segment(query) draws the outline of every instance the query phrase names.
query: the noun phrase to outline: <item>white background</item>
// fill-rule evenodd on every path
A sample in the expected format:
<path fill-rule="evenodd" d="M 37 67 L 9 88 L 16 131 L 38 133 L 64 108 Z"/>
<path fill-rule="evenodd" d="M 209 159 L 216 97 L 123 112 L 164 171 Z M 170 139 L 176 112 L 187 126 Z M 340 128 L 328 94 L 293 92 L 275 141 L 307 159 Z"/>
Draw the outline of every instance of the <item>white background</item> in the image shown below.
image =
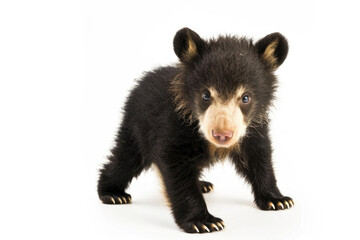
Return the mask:
<path fill-rule="evenodd" d="M 217 1 L 0 1 L 0 227 L 0 239 L 190 239 L 325 239 L 331 237 L 359 240 L 358 224 L 359 208 L 359 89 L 359 8 L 354 1 Z M 288 57 L 278 71 L 280 86 L 272 116 L 272 135 L 274 146 L 274 163 L 279 186 L 283 193 L 294 198 L 296 205 L 292 210 L 276 212 L 259 211 L 254 205 L 249 186 L 237 177 L 232 167 L 226 163 L 206 172 L 205 179 L 214 182 L 215 191 L 205 196 L 210 212 L 224 220 L 227 228 L 223 232 L 200 235 L 187 234 L 178 229 L 162 198 L 155 173 L 149 171 L 134 181 L 129 190 L 133 198 L 133 205 L 109 206 L 101 204 L 97 197 L 96 188 L 98 170 L 105 161 L 113 142 L 115 132 L 121 120 L 121 109 L 129 91 L 143 72 L 161 65 L 174 64 L 177 60 L 172 48 L 172 39 L 177 30 L 187 25 L 205 39 L 220 34 L 244 35 L 258 39 L 277 30 L 288 37 L 290 48 Z"/>

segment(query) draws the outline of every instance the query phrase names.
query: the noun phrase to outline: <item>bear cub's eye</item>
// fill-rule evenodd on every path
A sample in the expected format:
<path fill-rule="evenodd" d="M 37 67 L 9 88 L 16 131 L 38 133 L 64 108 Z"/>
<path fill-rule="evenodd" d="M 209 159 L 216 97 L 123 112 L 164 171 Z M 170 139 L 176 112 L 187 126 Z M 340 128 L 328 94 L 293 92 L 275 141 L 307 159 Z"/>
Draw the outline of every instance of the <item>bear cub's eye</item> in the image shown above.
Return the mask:
<path fill-rule="evenodd" d="M 210 101 L 211 99 L 210 93 L 206 92 L 205 91 L 202 95 L 202 99 L 205 101 Z"/>
<path fill-rule="evenodd" d="M 245 103 L 246 104 L 250 102 L 251 100 L 250 96 L 248 94 L 244 94 L 242 98 L 242 103 Z"/>

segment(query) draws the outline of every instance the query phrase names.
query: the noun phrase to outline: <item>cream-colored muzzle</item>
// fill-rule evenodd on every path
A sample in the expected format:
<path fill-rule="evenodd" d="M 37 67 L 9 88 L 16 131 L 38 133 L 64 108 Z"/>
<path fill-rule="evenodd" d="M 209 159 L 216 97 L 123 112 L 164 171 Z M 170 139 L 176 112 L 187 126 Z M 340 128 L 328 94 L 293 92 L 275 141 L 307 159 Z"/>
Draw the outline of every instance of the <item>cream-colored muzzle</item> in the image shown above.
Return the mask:
<path fill-rule="evenodd" d="M 234 97 L 227 102 L 221 101 L 214 89 L 210 89 L 212 100 L 211 104 L 205 112 L 204 114 L 199 117 L 200 130 L 204 135 L 206 139 L 217 147 L 228 148 L 237 143 L 241 137 L 245 135 L 247 126 L 244 122 L 244 118 L 239 105 L 238 100 L 238 96 L 244 94 L 241 88 Z"/>

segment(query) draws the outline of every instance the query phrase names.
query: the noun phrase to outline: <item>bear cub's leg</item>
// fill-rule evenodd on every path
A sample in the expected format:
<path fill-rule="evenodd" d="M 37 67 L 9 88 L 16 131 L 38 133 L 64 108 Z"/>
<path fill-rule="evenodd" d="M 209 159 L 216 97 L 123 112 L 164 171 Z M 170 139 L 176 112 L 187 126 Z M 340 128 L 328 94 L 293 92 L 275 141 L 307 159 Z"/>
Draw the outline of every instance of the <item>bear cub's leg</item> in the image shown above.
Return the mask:
<path fill-rule="evenodd" d="M 100 171 L 100 177 L 98 183 L 98 194 L 101 201 L 105 204 L 126 204 L 131 203 L 132 200 L 131 195 L 125 192 L 126 189 L 129 185 L 134 177 L 137 177 L 142 171 L 150 166 L 150 164 L 142 161 L 138 151 L 135 144 L 128 139 L 124 134 L 118 134 L 122 137 L 127 141 L 122 141 L 118 138 L 116 145 L 112 150 L 112 155 L 108 156 L 109 161 Z"/>
<path fill-rule="evenodd" d="M 213 187 L 211 183 L 198 180 L 198 173 L 195 167 L 191 166 L 185 166 L 180 164 L 170 168 L 166 166 L 158 167 L 161 173 L 166 192 L 166 195 L 174 217 L 176 222 L 180 228 L 189 233 L 203 233 L 224 230 L 224 224 L 222 219 L 215 217 L 209 213 L 201 191 L 204 191 L 204 186 L 208 189 Z M 180 159 L 178 162 L 182 162 Z"/>
<path fill-rule="evenodd" d="M 272 164 L 271 153 L 272 155 L 271 145 L 266 126 L 257 130 L 262 131 L 261 134 L 253 131 L 251 137 L 244 139 L 241 151 L 241 154 L 237 154 L 233 156 L 234 163 L 239 173 L 246 177 L 247 181 L 251 184 L 256 204 L 261 210 L 281 210 L 290 208 L 294 206 L 294 202 L 291 197 L 283 196 L 278 188 Z"/>
<path fill-rule="evenodd" d="M 101 172 L 98 184 L 98 194 L 101 201 L 105 204 L 130 204 L 132 199 L 130 194 L 126 193 L 125 190 L 132 178 L 129 174 L 125 174 L 124 168 L 120 167 L 118 162 L 109 162 L 111 163 L 105 164 Z"/>
<path fill-rule="evenodd" d="M 248 182 L 251 183 L 256 205 L 263 210 L 281 210 L 290 208 L 294 206 L 294 201 L 289 197 L 283 196 L 279 190 L 277 186 L 273 168 L 270 162 L 266 163 L 265 161 L 261 164 L 255 164 L 249 163 L 250 167 L 248 168 L 251 170 L 240 170 L 242 174 L 247 178 Z"/>

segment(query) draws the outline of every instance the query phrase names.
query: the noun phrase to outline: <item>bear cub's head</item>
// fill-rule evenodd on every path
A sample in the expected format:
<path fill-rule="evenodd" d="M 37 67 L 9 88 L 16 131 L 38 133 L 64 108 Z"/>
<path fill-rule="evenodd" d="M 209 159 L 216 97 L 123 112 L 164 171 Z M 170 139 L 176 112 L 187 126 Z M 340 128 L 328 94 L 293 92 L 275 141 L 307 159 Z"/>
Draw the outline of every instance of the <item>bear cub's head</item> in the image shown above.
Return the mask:
<path fill-rule="evenodd" d="M 286 38 L 279 33 L 273 33 L 266 36 L 255 43 L 251 39 L 228 36 L 223 36 L 205 41 L 196 33 L 190 29 L 184 28 L 177 32 L 174 39 L 174 50 L 180 61 L 180 72 L 172 82 L 171 90 L 175 98 L 177 110 L 186 121 L 198 121 L 200 131 L 205 138 L 216 147 L 229 148 L 237 144 L 246 134 L 249 128 L 254 128 L 267 122 L 268 111 L 272 101 L 276 87 L 276 79 L 274 72 L 284 61 L 288 52 L 288 44 Z"/>

